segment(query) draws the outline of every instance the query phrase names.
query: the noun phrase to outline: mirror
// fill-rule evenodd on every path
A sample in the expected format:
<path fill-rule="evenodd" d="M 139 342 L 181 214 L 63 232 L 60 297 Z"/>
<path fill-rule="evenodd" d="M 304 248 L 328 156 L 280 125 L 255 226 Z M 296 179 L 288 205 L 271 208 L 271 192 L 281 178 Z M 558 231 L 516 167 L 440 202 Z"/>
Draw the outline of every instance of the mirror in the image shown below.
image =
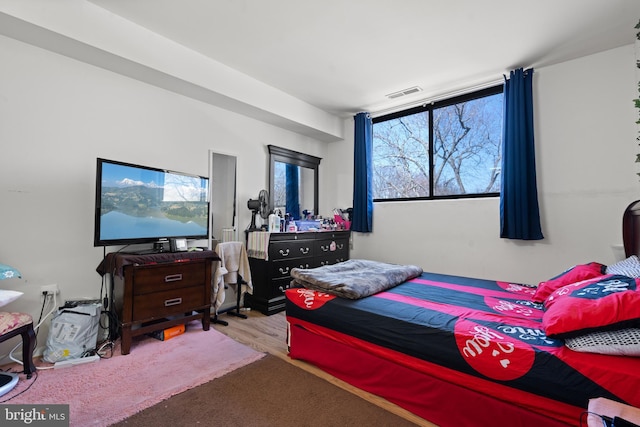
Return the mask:
<path fill-rule="evenodd" d="M 305 210 L 312 212 L 314 216 L 319 214 L 318 197 L 318 171 L 321 158 L 279 147 L 268 145 L 270 157 L 270 183 L 269 187 L 270 207 L 273 211 L 280 210 L 281 214 L 289 213 L 293 219 L 301 219 Z"/>
<path fill-rule="evenodd" d="M 238 240 L 237 229 L 236 171 L 237 161 L 236 156 L 223 154 L 210 151 L 209 173 L 210 191 L 211 239 L 220 242 L 233 241 Z"/>

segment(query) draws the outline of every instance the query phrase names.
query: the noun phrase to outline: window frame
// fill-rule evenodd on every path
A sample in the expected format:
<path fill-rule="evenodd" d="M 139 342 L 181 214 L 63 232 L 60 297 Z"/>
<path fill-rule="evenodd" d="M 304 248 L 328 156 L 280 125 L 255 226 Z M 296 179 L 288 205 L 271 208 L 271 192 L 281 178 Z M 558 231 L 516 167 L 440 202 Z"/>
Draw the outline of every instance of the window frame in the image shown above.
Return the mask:
<path fill-rule="evenodd" d="M 448 98 L 430 102 L 428 101 L 418 106 L 413 107 L 372 118 L 372 124 L 383 122 L 411 115 L 425 112 L 429 112 L 429 188 L 430 196 L 418 197 L 390 198 L 380 199 L 374 198 L 373 202 L 421 201 L 428 200 L 474 199 L 477 198 L 484 198 L 499 197 L 501 192 L 449 195 L 433 195 L 434 183 L 434 164 L 433 155 L 434 143 L 433 120 L 433 111 L 437 109 L 464 102 L 504 93 L 504 85 L 500 84 L 464 94 Z"/>

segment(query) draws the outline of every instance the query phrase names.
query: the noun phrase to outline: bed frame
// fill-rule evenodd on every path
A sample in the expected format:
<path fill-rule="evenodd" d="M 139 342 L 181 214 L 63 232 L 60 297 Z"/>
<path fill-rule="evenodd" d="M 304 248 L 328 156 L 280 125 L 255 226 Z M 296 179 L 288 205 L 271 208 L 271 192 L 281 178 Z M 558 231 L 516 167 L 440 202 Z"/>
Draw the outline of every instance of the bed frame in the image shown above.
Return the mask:
<path fill-rule="evenodd" d="M 409 369 L 392 358 L 384 358 L 330 337 L 319 328 L 292 327 L 301 323 L 296 319 L 288 319 L 290 323 L 289 341 L 291 357 L 312 363 L 330 374 L 354 386 L 380 396 L 441 427 L 467 425 L 476 427 L 503 425 L 506 419 L 511 427 L 559 427 L 569 425 L 580 426 L 581 415 L 586 409 L 563 404 L 549 399 L 549 414 L 534 413 L 524 408 L 458 385 L 454 382 L 447 382 L 424 373 Z M 623 239 L 626 256 L 637 254 L 640 250 L 640 199 L 628 205 L 623 216 Z"/>
<path fill-rule="evenodd" d="M 640 254 L 640 199 L 630 204 L 625 210 L 623 217 L 623 241 L 625 252 L 625 256 L 627 257 Z"/>

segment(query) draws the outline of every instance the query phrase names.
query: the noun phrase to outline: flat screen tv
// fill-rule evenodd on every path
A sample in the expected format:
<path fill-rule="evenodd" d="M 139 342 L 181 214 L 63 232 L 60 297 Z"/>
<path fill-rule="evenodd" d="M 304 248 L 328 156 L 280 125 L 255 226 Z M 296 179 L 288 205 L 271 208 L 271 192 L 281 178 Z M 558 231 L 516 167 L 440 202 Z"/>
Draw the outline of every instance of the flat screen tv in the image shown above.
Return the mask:
<path fill-rule="evenodd" d="M 97 162 L 94 246 L 127 245 L 131 244 L 164 242 L 171 238 L 206 239 L 209 233 L 209 221 L 208 178 L 189 174 L 99 158 Z"/>

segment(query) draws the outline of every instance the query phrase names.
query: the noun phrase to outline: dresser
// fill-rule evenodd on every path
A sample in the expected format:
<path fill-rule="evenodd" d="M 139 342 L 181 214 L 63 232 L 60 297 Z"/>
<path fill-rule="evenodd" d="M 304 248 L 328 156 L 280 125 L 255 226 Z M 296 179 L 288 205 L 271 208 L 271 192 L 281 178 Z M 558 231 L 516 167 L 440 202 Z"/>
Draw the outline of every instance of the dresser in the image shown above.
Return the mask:
<path fill-rule="evenodd" d="M 296 268 L 313 268 L 349 260 L 349 249 L 350 231 L 322 231 L 320 232 L 303 232 L 267 233 L 268 241 L 263 256 L 257 256 L 253 250 L 249 250 L 249 258 L 253 287 L 253 295 L 245 294 L 245 305 L 268 315 L 283 311 L 285 307 L 284 291 L 290 287 L 291 277 L 291 269 Z"/>
<path fill-rule="evenodd" d="M 111 307 L 118 321 L 118 325 L 121 330 L 121 351 L 122 355 L 129 354 L 133 337 L 161 330 L 201 318 L 203 330 L 210 330 L 211 284 L 212 262 L 220 259 L 214 251 L 200 251 L 202 252 L 163 253 L 146 255 L 117 253 L 109 254 L 98 268 L 100 274 L 110 274 L 112 278 L 112 300 Z"/>

